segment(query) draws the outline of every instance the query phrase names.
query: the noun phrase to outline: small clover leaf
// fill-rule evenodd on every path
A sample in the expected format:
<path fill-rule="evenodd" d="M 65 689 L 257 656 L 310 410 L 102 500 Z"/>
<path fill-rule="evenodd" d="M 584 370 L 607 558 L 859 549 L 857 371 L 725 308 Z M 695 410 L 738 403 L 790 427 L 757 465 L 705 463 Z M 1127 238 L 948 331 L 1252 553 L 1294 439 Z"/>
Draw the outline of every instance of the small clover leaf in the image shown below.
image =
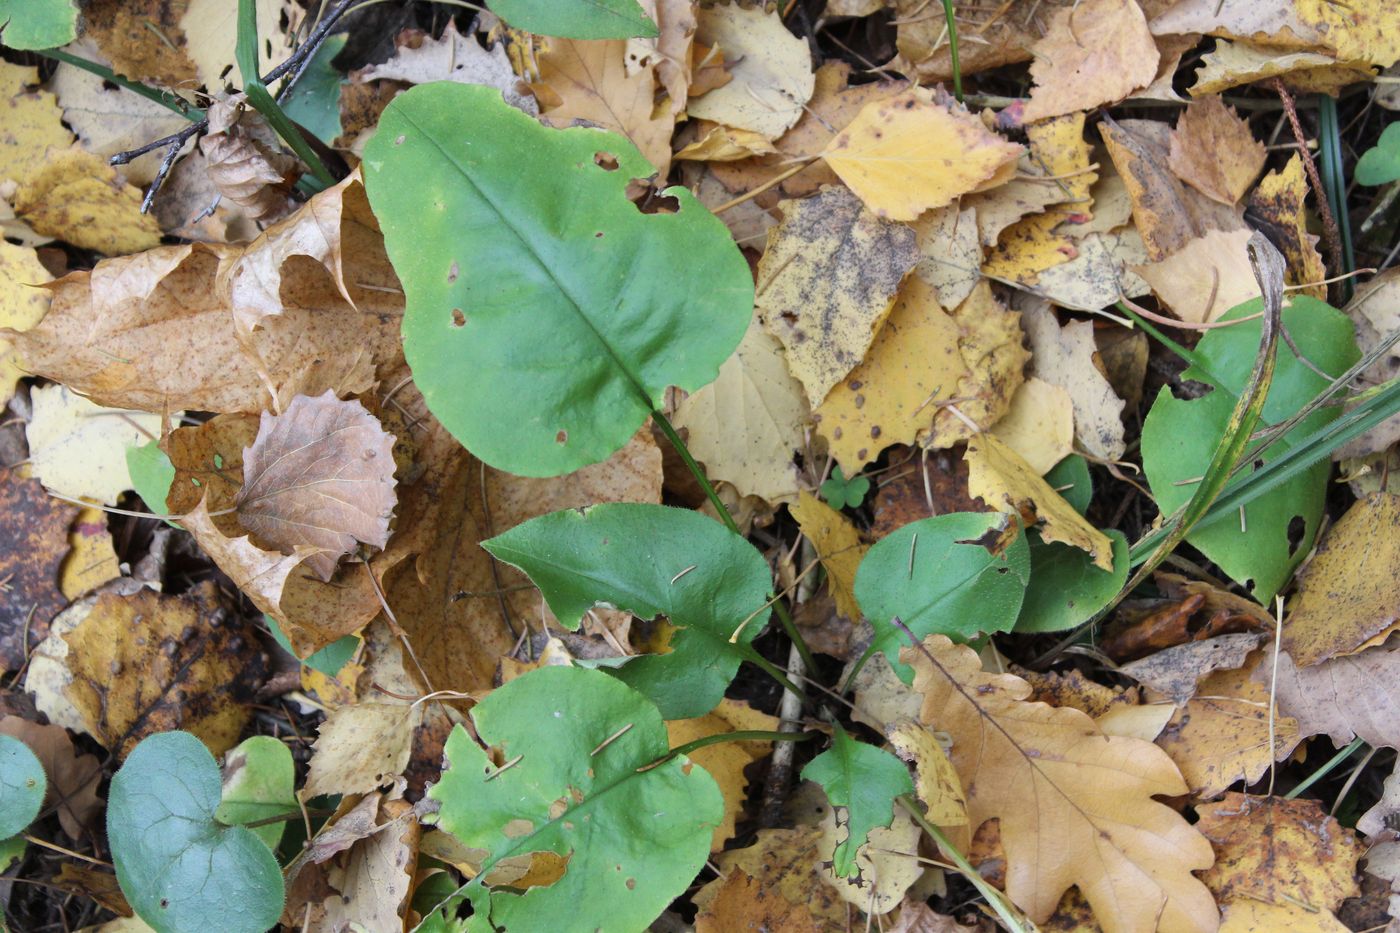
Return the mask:
<path fill-rule="evenodd" d="M 846 477 L 839 465 L 834 467 L 829 478 L 821 484 L 819 491 L 822 497 L 831 507 L 839 510 L 846 507 L 857 507 L 862 504 L 870 488 L 870 480 L 864 476 Z"/>

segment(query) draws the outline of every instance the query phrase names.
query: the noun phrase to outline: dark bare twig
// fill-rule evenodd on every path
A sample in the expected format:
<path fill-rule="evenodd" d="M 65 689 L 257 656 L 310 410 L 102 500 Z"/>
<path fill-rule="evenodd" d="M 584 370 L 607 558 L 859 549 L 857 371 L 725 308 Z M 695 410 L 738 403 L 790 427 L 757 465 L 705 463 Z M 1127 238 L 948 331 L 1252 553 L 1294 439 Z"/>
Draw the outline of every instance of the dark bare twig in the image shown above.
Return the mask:
<path fill-rule="evenodd" d="M 1293 97 L 1279 78 L 1273 78 L 1272 85 L 1279 97 L 1293 132 L 1312 188 L 1315 195 L 1323 224 L 1330 257 L 1327 270 L 1330 276 L 1342 271 L 1345 261 L 1340 231 L 1315 162 L 1306 142 L 1307 138 L 1302 129 Z"/>
<path fill-rule="evenodd" d="M 110 165 L 123 165 L 148 152 L 164 147 L 167 151 L 142 203 L 141 214 L 149 213 L 155 196 L 162 186 L 179 153 L 190 139 L 208 129 L 208 117 L 174 134 L 152 141 L 134 149 L 117 153 L 108 159 Z M 269 84 L 296 68 L 309 59 L 321 45 L 337 22 L 356 0 L 338 0 L 303 44 L 284 61 L 270 70 L 262 79 L 264 84 Z M 289 82 L 283 93 L 292 86 L 294 82 Z"/>

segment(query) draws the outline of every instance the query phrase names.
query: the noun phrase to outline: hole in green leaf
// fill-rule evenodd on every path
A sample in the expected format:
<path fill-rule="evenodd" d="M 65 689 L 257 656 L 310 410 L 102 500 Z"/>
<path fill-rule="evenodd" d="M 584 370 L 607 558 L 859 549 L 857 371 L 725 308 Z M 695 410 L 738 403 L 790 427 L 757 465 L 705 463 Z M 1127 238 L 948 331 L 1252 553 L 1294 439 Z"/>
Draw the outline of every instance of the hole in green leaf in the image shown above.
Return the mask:
<path fill-rule="evenodd" d="M 465 326 L 466 320 L 463 311 L 457 307 L 452 310 L 452 326 L 458 328 Z"/>
<path fill-rule="evenodd" d="M 619 166 L 616 156 L 610 153 L 600 151 L 595 153 L 593 158 L 595 164 L 607 171 L 616 171 Z"/>

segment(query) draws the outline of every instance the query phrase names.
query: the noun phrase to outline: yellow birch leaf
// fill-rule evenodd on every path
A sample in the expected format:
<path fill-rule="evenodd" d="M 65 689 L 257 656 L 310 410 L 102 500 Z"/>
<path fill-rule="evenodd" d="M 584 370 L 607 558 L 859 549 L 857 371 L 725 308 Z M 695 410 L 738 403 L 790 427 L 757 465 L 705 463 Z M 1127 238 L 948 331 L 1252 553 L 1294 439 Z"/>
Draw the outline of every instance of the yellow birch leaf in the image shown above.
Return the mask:
<path fill-rule="evenodd" d="M 780 344 L 754 319 L 736 351 L 721 365 L 717 379 L 686 398 L 676 409 L 675 426 L 688 430 L 687 442 L 694 457 L 703 463 L 710 478 L 730 483 L 743 495 L 755 495 L 773 503 L 793 498 L 799 487 L 799 476 L 792 454 L 803 446 L 803 429 L 810 415 L 801 384 L 790 375 Z"/>
<path fill-rule="evenodd" d="M 1341 61 L 1364 62 L 1386 68 L 1400 60 L 1400 6 L 1388 0 L 1375 0 L 1352 4 L 1344 8 L 1336 8 L 1325 0 L 1292 0 L 1299 18 L 1325 35 L 1325 42 Z"/>
<path fill-rule="evenodd" d="M 960 329 L 956 321 L 940 308 L 932 288 L 915 275 L 910 277 L 863 361 L 829 392 L 824 402 L 814 412 L 819 432 L 847 476 L 854 476 L 862 466 L 876 459 L 884 448 L 894 443 L 911 444 L 931 427 L 936 411 L 935 402 L 953 398 L 967 370 L 959 349 Z"/>
<path fill-rule="evenodd" d="M 1285 277 L 1286 284 L 1303 286 L 1301 293 L 1326 301 L 1327 285 L 1319 284 L 1326 276 L 1325 265 L 1316 245 L 1318 237 L 1309 233 L 1305 203 L 1309 190 L 1301 158 L 1295 154 L 1282 169 L 1271 172 L 1264 177 L 1249 198 L 1249 211 L 1261 219 L 1260 226 L 1269 230 L 1271 239 L 1281 250 L 1287 263 Z"/>
<path fill-rule="evenodd" d="M 1173 762 L 1150 742 L 1103 734 L 1084 712 L 1027 701 L 1031 686 L 1015 675 L 984 673 L 977 653 L 936 634 L 919 646 L 901 650 L 901 660 L 915 668 L 914 688 L 924 695 L 920 719 L 930 729 L 946 732 L 952 739 L 951 759 L 966 792 L 970 826 L 977 827 L 997 818 L 1006 861 L 1005 891 L 1038 924 L 1050 918 L 1066 889 L 1073 885 L 1085 896 L 1106 933 L 1155 930 L 1171 933 L 1214 931 L 1218 914 L 1214 898 L 1192 872 L 1208 868 L 1213 858 L 1208 842 L 1176 812 L 1153 797 L 1182 795 L 1187 788 Z"/>
<path fill-rule="evenodd" d="M 1092 325 L 1087 322 L 1073 322 L 1060 327 L 1046 301 L 1035 300 L 1022 303 L 1022 319 L 1032 350 L 1032 374 L 1063 388 L 1070 394 L 1074 407 L 1076 439 L 1083 450 L 1101 459 L 1118 460 L 1126 450 L 1121 415 L 1124 405 L 1098 366 Z"/>
<path fill-rule="evenodd" d="M 688 116 L 706 119 L 759 134 L 773 141 L 797 122 L 816 85 L 807 42 L 789 31 L 778 13 L 729 5 L 705 7 L 697 11 L 698 28 L 694 41 L 707 46 L 719 46 L 733 80 L 688 101 Z"/>
<path fill-rule="evenodd" d="M 1248 125 L 1216 95 L 1191 101 L 1179 118 L 1171 135 L 1169 155 L 1169 167 L 1182 180 L 1207 196 L 1224 204 L 1234 204 L 1242 198 L 1264 167 L 1267 155 L 1263 144 L 1256 140 Z"/>
<path fill-rule="evenodd" d="M 1259 292 L 1248 257 L 1246 246 L 1252 234 L 1249 230 L 1212 231 L 1192 240 L 1160 261 L 1134 267 L 1133 271 L 1148 283 L 1161 302 L 1181 320 L 1200 323 L 1214 321 L 1235 306 L 1258 296 Z"/>
<path fill-rule="evenodd" d="M 849 125 L 833 138 L 821 155 L 829 166 L 879 217 L 912 222 L 925 210 L 943 206 L 968 193 L 993 187 L 1009 181 L 1022 148 L 988 130 L 981 120 L 956 104 L 935 104 L 930 93 L 917 87 L 901 94 L 866 105 Z"/>
<path fill-rule="evenodd" d="M 33 411 L 26 433 L 34 475 L 50 490 L 72 498 L 86 498 L 112 507 L 121 494 L 132 487 L 126 460 L 126 449 L 142 445 L 161 433 L 161 415 L 105 408 L 97 405 L 59 383 L 34 389 L 31 395 Z"/>
<path fill-rule="evenodd" d="M 1023 114 L 1027 123 L 1120 101 L 1134 91 L 1154 82 L 1160 57 L 1142 10 L 1134 0 L 1086 0 L 1054 12 L 1043 37 L 1032 46 L 1031 75 L 1036 84 Z"/>
<path fill-rule="evenodd" d="M 767 249 L 758 266 L 756 300 L 763 325 L 786 347 L 789 370 L 802 383 L 813 406 L 820 405 L 830 390 L 863 359 L 892 305 L 902 280 L 919 260 L 919 250 L 911 228 L 878 219 L 846 188 L 831 187 L 806 200 L 781 202 L 782 223 L 768 231 Z"/>
<path fill-rule="evenodd" d="M 103 513 L 96 508 L 82 508 L 69 531 L 70 550 L 60 567 L 59 588 L 67 599 L 74 600 L 121 575 L 121 569 Z"/>
<path fill-rule="evenodd" d="M 1073 452 L 1073 404 L 1069 393 L 1061 387 L 1030 376 L 1017 390 L 1006 413 L 988 432 L 1022 457 L 1037 474 L 1042 476 L 1063 458 Z"/>
<path fill-rule="evenodd" d="M 888 726 L 888 737 L 899 757 L 914 764 L 916 775 L 916 792 L 925 809 L 924 816 L 931 823 L 941 828 L 964 827 L 968 824 L 967 806 L 961 782 L 944 748 L 930 731 L 915 722 L 906 720 Z"/>
<path fill-rule="evenodd" d="M 965 457 L 970 469 L 969 494 L 1004 512 L 1019 513 L 1028 509 L 1040 520 L 1042 540 L 1064 543 L 1085 551 L 1093 557 L 1095 565 L 1106 571 L 1113 569 L 1112 541 L 1104 534 L 1095 528 L 1044 480 L 1023 458 L 994 435 L 982 433 L 969 441 Z"/>
<path fill-rule="evenodd" d="M 1006 309 L 994 296 L 988 283 L 980 281 L 968 297 L 952 314 L 960 332 L 958 346 L 967 371 L 952 394 L 958 401 L 956 407 L 963 417 L 946 408 L 936 413 L 929 447 L 944 448 L 970 438 L 977 430 L 969 425 L 991 426 L 1005 414 L 1017 389 L 1024 380 L 1024 368 L 1031 355 L 1024 347 L 1020 313 Z"/>
<path fill-rule="evenodd" d="M 47 149 L 67 147 L 75 138 L 62 124 L 62 116 L 54 94 L 36 89 L 39 82 L 37 69 L 0 61 L 0 96 L 5 108 L 5 119 L 0 122 L 0 180 L 9 179 L 22 183 L 43 169 L 45 161 L 42 157 Z"/>
<path fill-rule="evenodd" d="M 1245 41 L 1231 41 L 1219 39 L 1214 50 L 1202 56 L 1202 66 L 1196 73 L 1196 80 L 1188 92 L 1194 97 L 1219 93 L 1232 88 L 1277 77 L 1296 91 L 1306 90 L 1334 94 L 1347 85 L 1370 79 L 1373 70 L 1363 65 L 1342 62 L 1331 56 L 1308 50 L 1284 51 L 1274 47 Z M 1253 5 L 1240 3 L 1233 6 L 1244 7 Z"/>
<path fill-rule="evenodd" d="M 812 543 L 827 574 L 829 586 L 838 612 L 849 620 L 860 620 L 861 612 L 853 592 L 857 568 L 869 547 L 861 542 L 858 531 L 847 518 L 818 499 L 809 492 L 802 491 L 797 502 L 790 509 L 802 532 Z"/>
<path fill-rule="evenodd" d="M 680 160 L 730 162 L 779 153 L 770 140 L 757 133 L 712 123 L 707 123 L 700 128 L 696 139 L 676 152 L 674 158 Z"/>
<path fill-rule="evenodd" d="M 1141 236 L 1133 226 L 1126 226 L 1112 232 L 1092 232 L 1073 242 L 1078 253 L 1073 259 L 1041 271 L 1035 284 L 1036 294 L 1064 308 L 1096 312 L 1118 300 L 1123 295 L 1133 298 L 1149 294 L 1151 289 L 1133 270 L 1133 266 L 1148 262 L 1148 256 Z"/>
<path fill-rule="evenodd" d="M 45 289 L 37 287 L 53 279 L 38 258 L 33 247 L 16 245 L 0 239 L 0 325 L 20 332 L 35 326 L 44 316 L 50 304 L 50 293 Z M 16 351 L 10 341 L 0 338 L 0 405 L 6 404 L 13 395 L 16 384 L 27 372 L 18 360 Z"/>
<path fill-rule="evenodd" d="M 17 215 L 39 233 L 61 239 L 75 246 L 114 256 L 140 252 L 159 245 L 161 232 L 154 216 L 140 214 L 141 193 L 118 176 L 115 170 L 99 157 L 83 150 L 74 148 L 60 151 L 51 150 L 42 163 L 17 189 L 14 206 Z"/>
<path fill-rule="evenodd" d="M 1216 933 L 1275 933 L 1284 929 L 1291 933 L 1349 933 L 1350 928 L 1329 911 L 1290 903 L 1272 904 L 1250 898 L 1240 898 L 1222 906 L 1221 924 Z"/>
<path fill-rule="evenodd" d="M 1040 272 L 1074 258 L 1076 250 L 1069 236 L 1056 230 L 1069 221 L 1089 219 L 1092 201 L 1090 191 L 1098 176 L 1091 169 L 1089 145 L 1083 136 L 1085 113 L 1076 112 L 1031 125 L 1027 129 L 1035 175 L 1054 176 L 1056 180 L 1017 179 L 1024 184 L 1039 184 L 1058 194 L 1050 209 L 1019 220 L 1002 232 L 984 267 L 987 275 L 1034 284 Z"/>
<path fill-rule="evenodd" d="M 939 304 L 944 308 L 957 307 L 971 292 L 981 277 L 982 252 L 975 209 L 969 207 L 960 209 L 956 204 L 926 212 L 913 224 L 922 256 L 915 269 L 915 274 L 935 290 Z"/>

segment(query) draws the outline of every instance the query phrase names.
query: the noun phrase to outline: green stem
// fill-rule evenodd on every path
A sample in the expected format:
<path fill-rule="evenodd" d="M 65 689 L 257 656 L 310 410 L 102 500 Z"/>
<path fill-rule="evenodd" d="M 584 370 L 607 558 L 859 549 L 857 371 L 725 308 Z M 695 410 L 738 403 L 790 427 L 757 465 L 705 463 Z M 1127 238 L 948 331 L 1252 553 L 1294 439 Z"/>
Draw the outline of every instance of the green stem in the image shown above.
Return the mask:
<path fill-rule="evenodd" d="M 1139 315 L 1123 301 L 1119 301 L 1116 305 L 1118 309 L 1132 320 L 1138 326 L 1172 352 L 1192 366 L 1202 369 L 1206 369 L 1198 356 L 1192 350 L 1188 349 L 1164 334 L 1151 323 Z"/>
<path fill-rule="evenodd" d="M 934 840 L 940 851 L 956 865 L 962 875 L 980 892 L 1010 931 L 1014 933 L 1026 933 L 1027 928 L 1003 893 L 986 882 L 977 870 L 951 843 L 941 831 L 927 820 L 918 804 L 907 795 L 900 795 L 896 799 L 918 825 Z"/>
<path fill-rule="evenodd" d="M 1319 151 L 1324 185 L 1342 243 L 1343 254 L 1340 258 L 1343 266 L 1342 272 L 1349 273 L 1355 271 L 1355 260 L 1346 199 L 1346 186 L 1340 138 L 1340 126 L 1336 106 L 1337 100 L 1329 95 L 1319 94 L 1318 98 L 1319 116 Z M 1350 300 L 1354 289 L 1351 278 L 1346 278 L 1340 284 L 1344 303 Z"/>
<path fill-rule="evenodd" d="M 943 0 L 946 27 L 948 32 L 951 70 L 955 96 L 960 103 L 964 102 L 964 97 L 959 60 L 959 44 L 953 0 Z"/>
<path fill-rule="evenodd" d="M 323 188 L 333 186 L 336 180 L 303 136 L 293 121 L 288 118 L 267 89 L 260 76 L 258 53 L 257 11 L 254 0 L 239 0 L 239 15 L 236 56 L 243 83 L 243 89 L 248 101 L 258 113 L 262 115 L 277 134 L 309 168 L 314 178 Z"/>
<path fill-rule="evenodd" d="M 750 645 L 741 645 L 741 651 L 745 658 L 769 675 L 772 679 L 789 692 L 806 700 L 806 694 L 790 680 L 782 670 L 762 656 Z"/>
<path fill-rule="evenodd" d="M 1364 740 L 1358 737 L 1349 744 L 1296 786 L 1283 797 L 1287 799 L 1294 799 L 1335 769 L 1350 756 L 1365 744 Z"/>
<path fill-rule="evenodd" d="M 694 751 L 707 746 L 729 742 L 754 741 L 795 742 L 807 741 L 815 738 L 818 733 L 812 732 L 786 732 L 755 730 L 741 730 L 702 737 L 674 748 L 656 761 L 644 767 L 649 768 L 680 755 L 687 755 Z"/>
<path fill-rule="evenodd" d="M 38 50 L 36 54 L 80 68 L 163 106 L 193 122 L 197 122 L 205 117 L 204 111 L 191 105 L 176 95 L 158 90 L 116 74 L 110 69 L 91 61 L 70 54 L 58 49 Z"/>
<path fill-rule="evenodd" d="M 710 481 L 691 454 L 687 445 L 663 413 L 653 408 L 652 418 L 672 446 L 681 457 L 687 468 L 699 484 L 726 527 L 735 534 L 741 534 L 732 516 Z M 796 647 L 809 674 L 816 672 L 815 659 L 796 626 L 787 607 L 779 600 L 774 606 L 784 631 Z M 784 676 L 782 681 L 786 687 L 799 695 L 803 695 L 801 691 L 793 689 Z"/>

